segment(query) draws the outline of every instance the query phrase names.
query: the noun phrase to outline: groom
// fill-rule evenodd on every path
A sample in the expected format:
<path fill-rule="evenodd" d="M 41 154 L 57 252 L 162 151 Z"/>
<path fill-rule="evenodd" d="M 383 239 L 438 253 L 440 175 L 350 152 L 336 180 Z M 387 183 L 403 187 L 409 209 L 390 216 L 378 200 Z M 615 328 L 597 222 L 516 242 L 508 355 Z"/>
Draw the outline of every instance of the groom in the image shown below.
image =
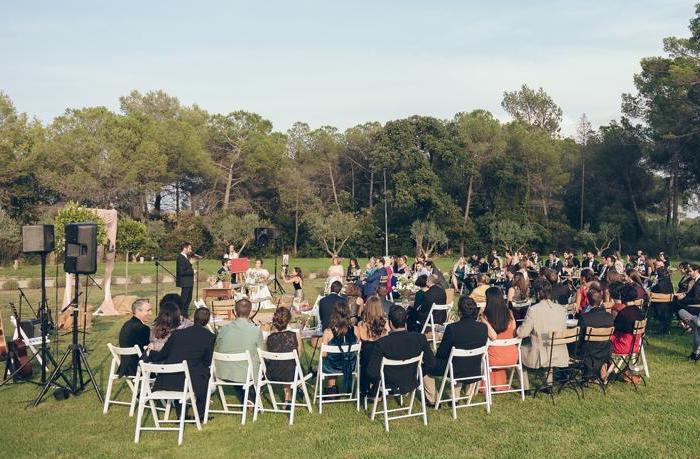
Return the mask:
<path fill-rule="evenodd" d="M 181 311 L 183 316 L 189 317 L 189 307 L 192 297 L 192 291 L 194 283 L 194 271 L 189 258 L 192 253 L 192 244 L 189 242 L 184 242 L 181 247 L 181 252 L 178 254 L 176 262 L 176 286 L 181 287 L 182 309 Z"/>

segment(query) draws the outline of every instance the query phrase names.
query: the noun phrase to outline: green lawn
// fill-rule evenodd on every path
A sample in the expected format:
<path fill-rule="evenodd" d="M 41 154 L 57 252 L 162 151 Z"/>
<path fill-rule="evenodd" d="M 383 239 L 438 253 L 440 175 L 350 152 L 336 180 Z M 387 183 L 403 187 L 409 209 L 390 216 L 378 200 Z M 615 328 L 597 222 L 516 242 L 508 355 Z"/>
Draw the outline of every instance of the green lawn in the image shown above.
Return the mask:
<path fill-rule="evenodd" d="M 589 457 L 593 456 L 650 457 L 697 457 L 697 440 L 700 429 L 700 406 L 697 377 L 700 367 L 687 362 L 691 338 L 676 331 L 671 337 L 650 337 L 647 353 L 652 375 L 648 386 L 635 393 L 632 387 L 620 383 L 613 385 L 605 396 L 596 389 L 587 390 L 585 400 L 579 401 L 573 393 L 562 394 L 554 407 L 547 398 L 527 398 L 523 403 L 513 394 L 496 396 L 491 415 L 480 408 L 461 409 L 453 422 L 448 409 L 429 411 L 429 424 L 425 428 L 417 418 L 392 422 L 390 433 L 386 434 L 380 421 L 371 422 L 365 412 L 357 412 L 348 404 L 330 405 L 322 415 L 298 411 L 294 426 L 288 426 L 286 416 L 266 413 L 255 423 L 240 424 L 240 417 L 217 415 L 200 433 L 193 427 L 187 427 L 183 446 L 177 447 L 177 433 L 145 433 L 139 445 L 133 443 L 135 419 L 127 417 L 127 407 L 115 406 L 104 416 L 94 393 L 89 391 L 59 403 L 50 396 L 37 408 L 25 408 L 28 401 L 37 395 L 38 387 L 28 384 L 10 384 L 0 389 L 0 403 L 4 415 L 0 424 L 0 449 L 5 457 L 221 457 L 225 456 L 258 457 L 288 456 L 337 457 L 434 457 Z M 103 389 L 109 362 L 106 342 L 116 343 L 119 328 L 126 317 L 97 319 L 88 338 L 89 360 Z M 0 311 L 8 326 L 9 301 L 17 302 L 15 292 L 0 292 Z M 322 281 L 308 281 L 305 286 L 307 296 L 312 297 L 321 289 Z M 143 285 L 131 294 L 154 297 L 153 285 Z M 305 268 L 325 267 L 325 260 L 310 260 L 300 264 Z M 54 352 L 61 355 L 68 341 L 65 336 Z M 89 300 L 96 303 L 100 293 L 91 288 Z M 38 290 L 28 290 L 29 299 L 37 301 Z M 115 295 L 123 291 L 123 286 L 116 286 Z M 51 288 L 48 298 L 53 299 L 54 293 Z"/>

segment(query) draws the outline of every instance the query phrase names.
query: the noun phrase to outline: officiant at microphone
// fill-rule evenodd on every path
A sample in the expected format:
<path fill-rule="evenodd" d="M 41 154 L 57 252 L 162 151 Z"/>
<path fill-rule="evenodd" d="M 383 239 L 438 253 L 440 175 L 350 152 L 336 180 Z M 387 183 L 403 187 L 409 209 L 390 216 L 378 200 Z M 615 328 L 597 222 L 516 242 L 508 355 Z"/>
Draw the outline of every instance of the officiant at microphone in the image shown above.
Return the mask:
<path fill-rule="evenodd" d="M 181 247 L 181 252 L 178 254 L 176 262 L 176 286 L 181 288 L 182 310 L 181 312 L 184 317 L 189 317 L 189 307 L 192 297 L 192 292 L 194 284 L 194 270 L 190 261 L 190 257 L 192 256 L 192 244 L 189 242 L 184 242 Z"/>

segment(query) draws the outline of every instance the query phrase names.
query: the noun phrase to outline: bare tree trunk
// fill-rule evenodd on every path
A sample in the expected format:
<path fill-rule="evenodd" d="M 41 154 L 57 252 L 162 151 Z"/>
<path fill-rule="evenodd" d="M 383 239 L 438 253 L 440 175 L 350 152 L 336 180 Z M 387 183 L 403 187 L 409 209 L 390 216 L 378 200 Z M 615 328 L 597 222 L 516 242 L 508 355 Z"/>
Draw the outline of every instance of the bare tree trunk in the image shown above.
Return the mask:
<path fill-rule="evenodd" d="M 351 170 L 351 185 L 352 205 L 352 209 L 355 210 L 355 180 L 354 169 L 354 165 L 353 161 L 350 162 Z"/>
<path fill-rule="evenodd" d="M 544 192 L 542 197 L 542 201 L 543 213 L 545 224 L 549 224 L 548 210 L 548 206 L 546 192 Z"/>
<path fill-rule="evenodd" d="M 374 173 L 372 170 L 370 173 L 369 193 L 369 208 L 372 209 L 373 207 L 373 193 L 374 177 Z"/>
<path fill-rule="evenodd" d="M 583 230 L 584 222 L 584 202 L 585 180 L 585 144 L 581 150 L 581 181 L 580 204 L 580 222 L 579 229 Z"/>
<path fill-rule="evenodd" d="M 630 198 L 633 210 L 635 216 L 635 220 L 641 235 L 645 235 L 645 228 L 641 219 L 641 218 L 633 191 L 631 185 L 631 181 L 628 173 L 626 171 L 625 176 L 625 183 L 628 195 L 630 196 Z"/>
<path fill-rule="evenodd" d="M 299 221 L 299 194 L 297 189 L 295 207 L 295 225 L 294 232 L 293 253 L 294 258 L 297 256 L 298 244 Z"/>
<path fill-rule="evenodd" d="M 471 175 L 468 182 L 468 184 L 466 201 L 465 208 L 464 217 L 464 221 L 465 225 L 468 222 L 471 203 L 473 190 L 473 178 Z"/>
<path fill-rule="evenodd" d="M 335 203 L 337 207 L 338 211 L 341 211 L 340 207 L 337 194 L 335 182 L 332 169 L 332 165 L 329 163 L 328 168 L 329 166 L 329 173 L 333 192 Z"/>
<path fill-rule="evenodd" d="M 229 167 L 225 190 L 223 205 L 223 209 L 226 210 L 228 207 L 230 201 L 231 189 L 231 185 L 232 181 L 233 173 L 234 162 L 232 161 Z"/>
<path fill-rule="evenodd" d="M 176 184 L 176 215 L 179 215 L 180 209 L 180 190 L 179 181 L 177 181 Z"/>
<path fill-rule="evenodd" d="M 161 211 L 161 209 L 162 195 L 160 191 L 158 191 L 155 196 L 154 205 L 154 209 L 157 214 L 160 215 Z"/>

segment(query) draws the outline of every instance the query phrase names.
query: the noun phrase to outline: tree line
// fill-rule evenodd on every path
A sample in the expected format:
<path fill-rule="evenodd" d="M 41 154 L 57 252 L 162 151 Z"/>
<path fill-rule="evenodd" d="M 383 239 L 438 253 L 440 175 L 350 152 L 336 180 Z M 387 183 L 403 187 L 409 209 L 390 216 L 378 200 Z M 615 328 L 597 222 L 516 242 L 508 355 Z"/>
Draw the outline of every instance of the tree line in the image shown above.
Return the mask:
<path fill-rule="evenodd" d="M 448 119 L 417 115 L 384 123 L 369 122 L 341 131 L 331 126 L 312 127 L 299 121 L 286 132 L 279 132 L 260 114 L 244 111 L 213 115 L 197 105 L 186 105 L 164 91 L 134 92 L 120 98 L 117 112 L 103 107 L 70 108 L 47 124 L 19 111 L 6 93 L 0 93 L 0 234 L 2 258 L 10 258 L 18 243 L 10 230 L 22 224 L 53 219 L 57 210 L 72 201 L 88 207 L 117 208 L 143 247 L 129 239 L 130 251 L 170 252 L 183 239 L 190 239 L 199 250 L 220 254 L 229 243 L 252 254 L 266 250 L 252 244 L 252 228 L 273 225 L 280 230 L 282 247 L 298 256 L 337 254 L 363 256 L 385 252 L 386 241 L 391 253 L 481 252 L 493 246 L 511 250 L 527 247 L 539 250 L 602 246 L 631 250 L 636 248 L 700 254 L 700 224 L 682 213 L 695 205 L 700 179 L 700 84 L 700 7 L 696 7 L 688 37 L 664 39 L 664 55 L 642 59 L 640 73 L 633 76 L 636 92 L 622 95 L 622 117 L 595 129 L 583 114 L 575 136 L 561 136 L 562 110 L 543 89 L 520 88 L 503 92 L 502 107 L 512 119 L 504 123 L 483 109 L 460 112 Z"/>

